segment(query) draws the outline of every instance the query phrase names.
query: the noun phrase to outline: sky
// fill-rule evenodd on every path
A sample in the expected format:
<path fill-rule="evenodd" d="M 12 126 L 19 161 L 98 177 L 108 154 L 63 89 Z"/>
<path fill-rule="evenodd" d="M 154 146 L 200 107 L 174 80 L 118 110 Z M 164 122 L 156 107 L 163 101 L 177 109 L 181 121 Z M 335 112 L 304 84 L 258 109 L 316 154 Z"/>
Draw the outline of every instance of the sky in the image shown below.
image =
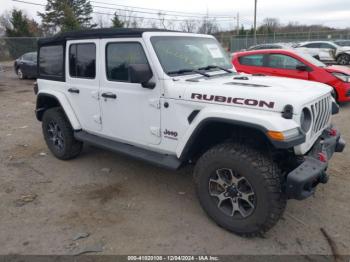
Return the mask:
<path fill-rule="evenodd" d="M 113 8 L 123 8 L 112 5 L 115 4 L 147 8 L 168 10 L 204 14 L 208 12 L 209 16 L 225 16 L 224 18 L 218 19 L 221 29 L 233 29 L 237 24 L 237 13 L 239 13 L 239 22 L 247 28 L 251 27 L 253 23 L 254 7 L 254 0 L 178 0 L 174 1 L 164 0 L 97 0 L 91 4 L 98 6 L 93 9 L 98 12 L 109 13 L 113 13 Z M 290 21 L 297 22 L 304 24 L 320 24 L 337 28 L 350 28 L 350 0 L 258 0 L 257 17 L 258 26 L 265 17 L 278 18 L 284 25 Z M 9 10 L 14 7 L 24 9 L 28 15 L 33 17 L 38 20 L 37 11 L 43 11 L 43 7 L 15 2 L 11 0 L 0 0 L 0 13 L 5 10 Z M 157 17 L 157 14 L 133 13 L 134 16 L 151 17 Z M 23 0 L 25 1 L 45 4 L 46 0 Z M 96 15 L 103 20 L 109 21 L 109 15 Z M 173 17 L 168 16 L 167 18 L 180 19 L 188 19 L 185 17 Z M 158 12 L 144 9 L 140 10 L 146 12 Z M 97 2 L 103 2 L 108 4 L 102 4 Z M 106 7 L 112 9 L 101 8 Z"/>

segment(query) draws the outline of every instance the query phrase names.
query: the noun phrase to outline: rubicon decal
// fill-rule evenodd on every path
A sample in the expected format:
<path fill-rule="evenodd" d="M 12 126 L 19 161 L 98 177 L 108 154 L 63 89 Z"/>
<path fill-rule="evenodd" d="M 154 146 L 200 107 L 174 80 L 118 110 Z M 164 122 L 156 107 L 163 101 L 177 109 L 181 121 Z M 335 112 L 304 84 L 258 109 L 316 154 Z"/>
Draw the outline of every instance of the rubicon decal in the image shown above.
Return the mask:
<path fill-rule="evenodd" d="M 210 95 L 204 94 L 192 93 L 191 95 L 191 99 L 195 100 L 208 101 L 212 101 L 221 103 L 232 104 L 243 105 L 259 107 L 264 108 L 262 107 L 270 108 L 274 108 L 275 102 L 269 101 L 260 100 L 252 99 L 239 98 L 222 96 Z"/>

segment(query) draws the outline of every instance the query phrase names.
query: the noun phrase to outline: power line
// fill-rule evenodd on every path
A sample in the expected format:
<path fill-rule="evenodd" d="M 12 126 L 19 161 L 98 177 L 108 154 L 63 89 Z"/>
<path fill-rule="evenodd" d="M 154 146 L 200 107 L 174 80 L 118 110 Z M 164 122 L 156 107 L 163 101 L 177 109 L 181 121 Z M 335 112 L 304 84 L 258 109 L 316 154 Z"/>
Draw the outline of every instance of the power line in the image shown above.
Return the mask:
<path fill-rule="evenodd" d="M 193 17 L 203 19 L 203 17 L 207 17 L 205 16 L 201 16 L 183 15 L 176 15 L 159 12 L 150 12 L 144 11 L 130 10 L 118 8 L 114 8 L 101 6 L 97 5 L 92 5 L 93 7 L 98 8 L 111 10 L 126 11 L 138 13 L 148 14 L 159 15 L 173 16 L 178 17 L 178 16 L 183 17 Z M 221 19 L 226 19 L 231 18 L 232 20 L 232 17 L 218 17 L 210 16 L 206 18 Z"/>
<path fill-rule="evenodd" d="M 128 15 L 119 14 L 117 15 L 123 17 L 127 18 L 146 19 L 151 20 L 166 21 L 181 22 L 188 21 L 188 19 L 184 19 L 164 18 L 159 18 L 142 16 L 138 16 Z M 12 0 L 12 1 L 21 3 L 45 7 L 47 5 L 38 3 L 21 0 Z M 138 13 L 141 11 L 128 10 L 122 9 L 118 9 L 105 7 L 106 9 L 113 10 L 118 10 L 132 12 Z M 114 13 L 109 13 L 97 11 L 96 11 L 91 12 L 95 14 L 110 15 L 114 15 Z M 231 19 L 223 20 L 218 20 L 221 22 L 228 21 L 232 21 L 232 17 Z M 96 6 L 92 5 L 92 7 L 98 8 L 102 8 L 100 6 Z M 196 19 L 192 19 L 196 21 L 200 21 L 202 20 Z M 166 14 L 162 14 L 160 15 L 168 16 L 170 16 Z"/>
<path fill-rule="evenodd" d="M 187 12 L 182 11 L 166 10 L 150 8 L 140 7 L 126 5 L 122 5 L 118 4 L 95 1 L 91 0 L 93 1 L 89 1 L 99 4 L 103 4 L 111 6 L 118 6 L 122 7 L 138 9 L 143 10 L 150 10 L 160 12 L 173 13 L 184 14 L 192 15 L 196 15 L 202 17 L 208 15 L 205 13 Z M 226 16 L 222 15 L 224 16 L 208 16 L 211 17 L 218 17 L 229 18 L 232 16 Z M 179 14 L 178 16 L 180 16 Z"/>
<path fill-rule="evenodd" d="M 166 21 L 181 22 L 188 21 L 188 19 L 180 19 L 162 18 L 148 17 L 144 17 L 129 15 L 118 14 L 118 16 L 128 18 L 145 19 L 153 20 Z M 109 15 L 114 15 L 114 13 L 110 13 L 95 11 L 92 12 L 96 14 Z M 231 20 L 219 20 L 220 22 L 229 21 L 233 21 Z M 192 21 L 202 21 L 198 19 L 194 20 Z"/>

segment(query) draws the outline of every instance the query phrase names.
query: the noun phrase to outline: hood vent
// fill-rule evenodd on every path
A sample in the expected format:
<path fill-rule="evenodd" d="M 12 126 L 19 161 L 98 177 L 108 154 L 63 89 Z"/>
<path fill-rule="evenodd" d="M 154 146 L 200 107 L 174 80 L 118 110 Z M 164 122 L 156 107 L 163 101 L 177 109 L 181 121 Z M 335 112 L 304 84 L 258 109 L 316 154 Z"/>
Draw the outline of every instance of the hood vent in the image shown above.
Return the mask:
<path fill-rule="evenodd" d="M 228 85 L 232 85 L 241 86 L 256 87 L 269 87 L 271 86 L 256 84 L 247 83 L 237 82 L 229 82 L 224 84 Z"/>

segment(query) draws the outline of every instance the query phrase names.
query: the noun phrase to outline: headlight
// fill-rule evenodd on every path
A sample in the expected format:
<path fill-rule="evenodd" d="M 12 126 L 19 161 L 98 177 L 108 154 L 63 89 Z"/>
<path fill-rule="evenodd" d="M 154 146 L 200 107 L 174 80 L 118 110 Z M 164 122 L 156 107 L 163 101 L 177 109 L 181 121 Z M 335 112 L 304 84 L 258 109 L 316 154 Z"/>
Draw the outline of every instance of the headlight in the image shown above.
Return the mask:
<path fill-rule="evenodd" d="M 304 108 L 301 114 L 300 125 L 301 125 L 301 129 L 306 133 L 310 130 L 312 122 L 312 118 L 310 110 L 308 108 Z"/>
<path fill-rule="evenodd" d="M 333 76 L 344 82 L 350 82 L 350 76 L 342 73 L 333 72 L 335 73 L 332 73 Z"/>

